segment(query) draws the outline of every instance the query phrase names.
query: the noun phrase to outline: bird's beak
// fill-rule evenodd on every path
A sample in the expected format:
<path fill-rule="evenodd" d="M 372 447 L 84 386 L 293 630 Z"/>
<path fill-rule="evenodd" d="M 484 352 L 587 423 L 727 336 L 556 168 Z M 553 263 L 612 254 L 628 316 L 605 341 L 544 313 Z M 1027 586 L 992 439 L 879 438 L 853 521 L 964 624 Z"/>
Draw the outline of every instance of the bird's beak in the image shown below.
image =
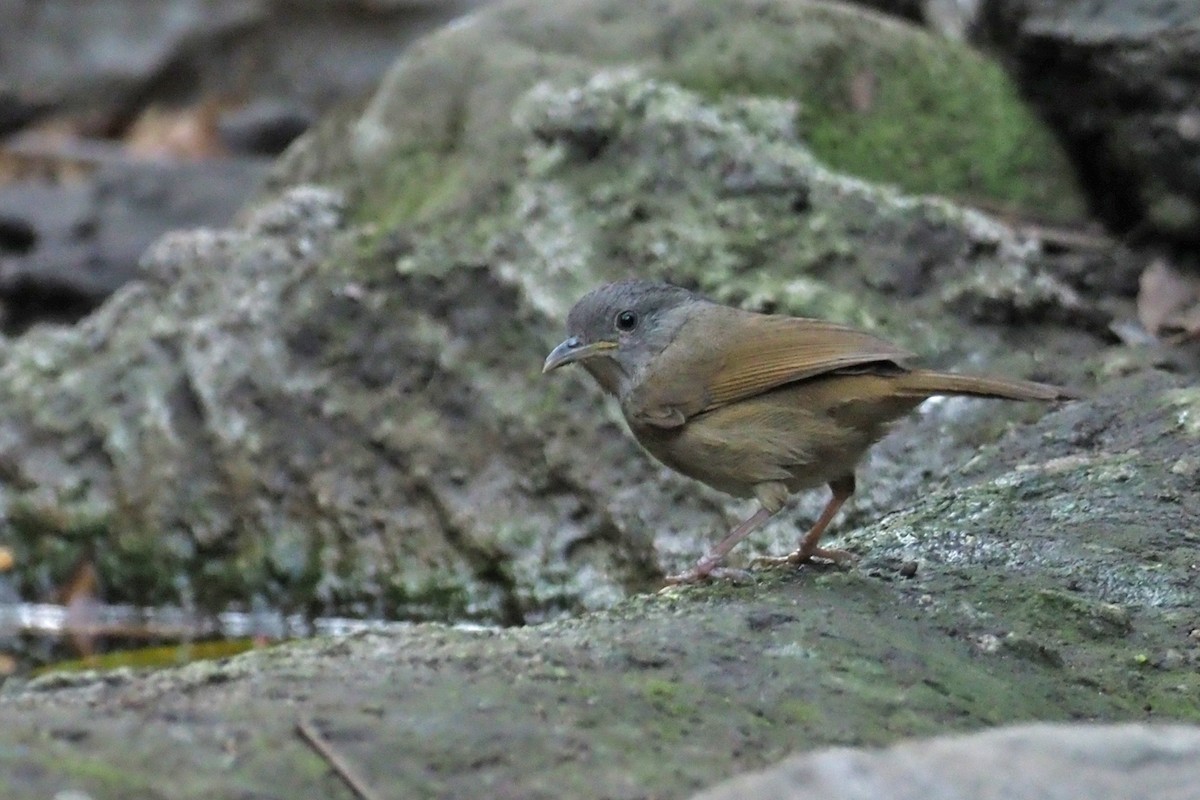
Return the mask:
<path fill-rule="evenodd" d="M 617 343 L 603 340 L 587 344 L 583 344 L 578 337 L 572 337 L 567 339 L 554 348 L 547 357 L 544 363 L 542 373 L 547 373 L 562 366 L 600 355 L 617 348 Z"/>

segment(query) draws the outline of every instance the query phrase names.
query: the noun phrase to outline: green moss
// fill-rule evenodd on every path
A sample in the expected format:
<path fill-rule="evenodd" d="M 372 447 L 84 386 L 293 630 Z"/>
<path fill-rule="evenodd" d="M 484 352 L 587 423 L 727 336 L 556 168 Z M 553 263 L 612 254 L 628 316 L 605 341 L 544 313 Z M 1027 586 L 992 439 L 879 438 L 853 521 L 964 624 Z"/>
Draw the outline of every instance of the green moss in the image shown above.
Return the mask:
<path fill-rule="evenodd" d="M 1200 389 L 1194 388 L 1179 388 L 1164 393 L 1164 399 L 1177 413 L 1177 420 L 1179 428 L 1186 433 L 1193 436 L 1200 436 Z"/>
<path fill-rule="evenodd" d="M 1170 190 L 1159 182 L 1149 178 L 1143 188 L 1143 196 L 1149 196 L 1145 215 L 1158 229 L 1175 233 L 1181 236 L 1191 236 L 1200 222 L 1200 205 L 1192 198 L 1184 194 Z"/>
<path fill-rule="evenodd" d="M 471 599 L 463 583 L 451 574 L 440 580 L 432 576 L 419 585 L 394 581 L 384 587 L 378 613 L 385 617 L 404 619 L 436 621 L 453 621 L 473 618 Z"/>
<path fill-rule="evenodd" d="M 779 724 L 791 726 L 820 727 L 824 719 L 824 715 L 822 711 L 817 705 L 795 698 L 784 699 L 773 708 L 773 716 L 778 720 Z"/>
<path fill-rule="evenodd" d="M 1158 675 L 1145 695 L 1143 708 L 1147 709 L 1160 718 L 1195 723 L 1200 722 L 1200 672 L 1186 668 Z"/>
<path fill-rule="evenodd" d="M 44 747 L 40 748 L 45 754 L 39 759 L 46 770 L 57 776 L 60 780 L 84 782 L 102 797 L 152 798 L 158 796 L 161 786 L 160 779 L 131 771 L 127 765 L 117 765 L 102 757 L 89 757 L 72 752 L 70 748 L 59 746 Z M 11 795 L 6 791 L 4 796 L 20 796 L 14 786 Z M 0 773 L 7 771 L 0 768 Z"/>
<path fill-rule="evenodd" d="M 695 707 L 688 700 L 685 696 L 684 687 L 678 683 L 673 681 L 655 678 L 648 678 L 642 684 L 641 691 L 645 701 L 660 713 L 675 716 L 684 716 L 693 712 Z"/>
<path fill-rule="evenodd" d="M 714 99 L 734 92 L 796 98 L 801 103 L 801 136 L 830 168 L 870 180 L 895 184 L 910 192 L 942 194 L 984 200 L 1063 220 L 1078 219 L 1086 211 L 1070 166 L 1060 146 L 1020 98 L 1014 85 L 999 65 L 962 44 L 931 37 L 916 29 L 851 8 L 812 6 L 803 13 L 803 22 L 767 27 L 757 23 L 723 27 L 693 44 L 692 51 L 667 72 L 669 77 Z"/>
<path fill-rule="evenodd" d="M 908 708 L 900 708 L 887 716 L 883 723 L 884 727 L 892 734 L 905 737 L 934 735 L 941 732 L 942 724 L 938 721 L 929 718 Z"/>
<path fill-rule="evenodd" d="M 55 546 L 57 542 L 75 545 L 103 541 L 109 534 L 111 523 L 111 515 L 103 511 L 84 508 L 72 504 L 48 505 L 20 496 L 12 501 L 7 513 L 7 521 L 17 539 L 31 545 Z"/>
<path fill-rule="evenodd" d="M 357 219 L 377 224 L 382 231 L 389 231 L 399 224 L 417 223 L 431 218 L 453 205 L 480 176 L 469 175 L 466 159 L 457 154 L 418 150 L 393 154 L 380 171 L 367 182 L 363 201 L 356 210 Z"/>
<path fill-rule="evenodd" d="M 1118 605 L 1097 602 L 1088 598 L 1049 589 L 1043 589 L 1034 593 L 1025 601 L 1023 612 L 1026 619 L 1033 625 L 1039 628 L 1056 631 L 1060 635 L 1076 639 L 1080 637 L 1103 639 L 1124 637 L 1132 631 L 1132 625 L 1128 611 Z"/>
<path fill-rule="evenodd" d="M 1018 634 L 1009 634 L 1001 642 L 1003 651 L 1020 659 L 1042 666 L 1053 668 L 1062 668 L 1065 664 L 1062 654 L 1056 649 L 1030 636 Z"/>
<path fill-rule="evenodd" d="M 163 537 L 129 529 L 115 529 L 112 515 L 69 503 L 51 507 L 19 497 L 10 507 L 8 518 L 19 563 L 37 565 L 37 575 L 23 574 L 34 584 L 24 588 L 33 596 L 43 595 L 49 589 L 55 590 L 67 584 L 82 565 L 93 566 L 105 598 L 111 602 L 168 603 L 177 602 L 178 587 L 172 581 L 184 571 L 185 557 L 175 548 L 163 546 Z"/>
<path fill-rule="evenodd" d="M 824 86 L 828 91 L 806 98 L 805 135 L 815 153 L 834 169 L 877 181 L 893 183 L 911 192 L 943 194 L 1007 204 L 1056 219 L 1079 219 L 1083 211 L 1068 165 L 1050 134 L 1027 110 L 999 66 L 963 52 L 951 56 L 915 47 L 911 64 L 844 65 Z M 846 97 L 855 78 L 846 71 L 856 67 L 858 76 L 878 77 L 878 91 L 871 109 L 860 111 L 846 107 Z"/>

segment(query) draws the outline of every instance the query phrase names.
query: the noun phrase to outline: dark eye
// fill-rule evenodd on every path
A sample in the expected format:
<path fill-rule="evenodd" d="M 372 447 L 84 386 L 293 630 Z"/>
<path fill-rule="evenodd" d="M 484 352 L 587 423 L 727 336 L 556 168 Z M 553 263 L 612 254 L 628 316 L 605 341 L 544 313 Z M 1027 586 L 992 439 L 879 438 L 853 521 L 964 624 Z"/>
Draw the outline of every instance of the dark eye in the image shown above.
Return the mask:
<path fill-rule="evenodd" d="M 618 330 L 627 332 L 633 330 L 638 325 L 638 316 L 633 310 L 625 310 L 617 314 L 615 321 L 616 326 Z"/>

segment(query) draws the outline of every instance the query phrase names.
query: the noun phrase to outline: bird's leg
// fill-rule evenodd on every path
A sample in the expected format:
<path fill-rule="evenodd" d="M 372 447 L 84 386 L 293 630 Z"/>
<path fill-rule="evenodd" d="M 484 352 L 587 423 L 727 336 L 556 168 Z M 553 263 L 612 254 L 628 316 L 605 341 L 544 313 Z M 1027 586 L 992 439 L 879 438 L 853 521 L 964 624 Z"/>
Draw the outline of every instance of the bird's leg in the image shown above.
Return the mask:
<path fill-rule="evenodd" d="M 793 554 L 794 558 L 793 563 L 802 563 L 810 560 L 814 555 L 840 564 L 853 561 L 853 555 L 843 550 L 819 548 L 818 543 L 825 530 L 846 501 L 850 498 L 855 490 L 855 477 L 851 475 L 830 482 L 831 497 L 822 513 L 802 540 L 799 549 Z"/>
<path fill-rule="evenodd" d="M 797 550 L 784 557 L 761 559 L 757 563 L 778 564 L 798 564 L 807 562 L 816 557 L 843 564 L 853 561 L 855 556 L 845 550 L 818 548 L 819 540 L 832 520 L 855 489 L 855 478 L 851 475 L 830 482 L 831 496 L 823 511 L 803 538 Z"/>
<path fill-rule="evenodd" d="M 763 507 L 734 528 L 702 557 L 697 562 L 691 569 L 679 574 L 668 576 L 665 580 L 667 584 L 693 583 L 715 575 L 718 566 L 736 545 L 756 530 L 775 513 Z"/>

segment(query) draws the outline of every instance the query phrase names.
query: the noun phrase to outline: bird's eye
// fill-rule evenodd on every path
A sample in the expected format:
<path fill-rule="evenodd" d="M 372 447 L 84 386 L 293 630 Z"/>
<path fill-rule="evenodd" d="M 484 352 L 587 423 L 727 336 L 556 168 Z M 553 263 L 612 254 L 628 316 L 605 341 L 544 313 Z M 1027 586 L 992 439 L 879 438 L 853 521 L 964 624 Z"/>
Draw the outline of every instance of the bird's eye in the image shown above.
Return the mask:
<path fill-rule="evenodd" d="M 626 332 L 631 331 L 638 325 L 638 317 L 636 313 L 630 310 L 625 310 L 618 313 L 616 317 L 615 324 L 618 330 Z"/>

